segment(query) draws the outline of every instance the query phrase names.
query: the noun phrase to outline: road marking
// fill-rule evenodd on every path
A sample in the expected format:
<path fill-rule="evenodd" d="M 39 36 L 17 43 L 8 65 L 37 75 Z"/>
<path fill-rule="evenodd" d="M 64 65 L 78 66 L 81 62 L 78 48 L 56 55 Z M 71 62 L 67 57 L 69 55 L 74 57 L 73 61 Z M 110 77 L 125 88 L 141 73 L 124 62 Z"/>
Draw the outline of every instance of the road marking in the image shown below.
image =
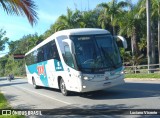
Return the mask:
<path fill-rule="evenodd" d="M 119 90 L 132 91 L 144 92 L 153 93 L 160 93 L 159 91 L 155 91 L 145 90 L 131 89 L 127 89 L 119 88 L 118 87 L 118 90 Z M 117 90 L 117 89 L 117 88 L 112 88 L 115 90 Z"/>
<path fill-rule="evenodd" d="M 52 99 L 56 101 L 70 105 L 71 103 L 60 100 L 46 95 L 33 91 L 23 88 L 22 88 L 18 86 L 14 86 L 16 87 L 24 90 L 30 92 L 41 95 L 42 96 L 46 97 L 50 99 Z"/>
<path fill-rule="evenodd" d="M 14 85 L 11 86 L 14 86 L 18 88 L 23 89 L 25 91 L 31 92 L 37 94 L 39 94 L 40 95 L 48 98 L 54 100 L 65 104 L 70 105 L 71 103 L 60 100 L 46 95 L 33 91 L 27 89 Z M 3 82 L 3 83 L 7 84 L 5 83 L 9 83 L 11 82 Z M 14 82 L 11 83 L 12 84 Z"/>

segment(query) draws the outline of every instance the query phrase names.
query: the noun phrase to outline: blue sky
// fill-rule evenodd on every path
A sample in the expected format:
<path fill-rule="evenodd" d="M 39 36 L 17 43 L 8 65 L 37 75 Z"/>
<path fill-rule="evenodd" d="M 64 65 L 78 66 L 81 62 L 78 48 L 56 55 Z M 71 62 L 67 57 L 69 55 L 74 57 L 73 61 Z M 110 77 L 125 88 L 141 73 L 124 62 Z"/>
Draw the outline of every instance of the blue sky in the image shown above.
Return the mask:
<path fill-rule="evenodd" d="M 68 0 L 34 0 L 37 6 L 38 6 L 38 11 L 37 9 L 39 19 L 38 22 L 38 24 L 36 26 L 32 27 L 31 26 L 27 20 L 27 18 L 26 17 L 18 16 L 11 16 L 6 14 L 6 12 L 4 12 L 2 8 L 0 8 L 1 12 L 0 17 L 0 28 L 4 29 L 7 33 L 6 36 L 9 37 L 10 40 L 16 40 L 20 39 L 23 35 L 32 34 L 34 34 L 36 31 L 39 35 L 42 34 L 46 31 L 46 30 L 50 28 L 51 24 L 53 24 L 58 17 L 63 14 L 66 14 L 66 10 L 68 6 L 70 8 L 73 10 L 76 8 L 80 10 L 88 10 L 88 1 L 89 1 L 89 9 L 91 9 L 95 8 L 97 4 L 108 1 L 109 0 Z"/>
<path fill-rule="evenodd" d="M 9 39 L 11 41 L 19 40 L 21 38 L 25 35 L 37 33 L 39 35 L 43 34 L 46 30 L 50 28 L 50 27 L 56 20 L 60 15 L 65 14 L 66 14 L 66 11 L 67 7 L 73 9 L 74 11 L 76 7 L 79 10 L 90 10 L 95 8 L 97 4 L 104 2 L 108 2 L 111 0 L 34 0 L 38 8 L 37 10 L 39 19 L 37 25 L 33 27 L 30 25 L 26 17 L 19 16 L 15 16 L 7 15 L 4 11 L 0 5 L 0 9 L 1 12 L 0 17 L 0 29 L 2 29 L 6 31 L 7 32 L 6 35 Z M 7 49 L 6 49 L 5 52 L 9 50 Z M 0 54 L 1 56 L 1 51 Z"/>

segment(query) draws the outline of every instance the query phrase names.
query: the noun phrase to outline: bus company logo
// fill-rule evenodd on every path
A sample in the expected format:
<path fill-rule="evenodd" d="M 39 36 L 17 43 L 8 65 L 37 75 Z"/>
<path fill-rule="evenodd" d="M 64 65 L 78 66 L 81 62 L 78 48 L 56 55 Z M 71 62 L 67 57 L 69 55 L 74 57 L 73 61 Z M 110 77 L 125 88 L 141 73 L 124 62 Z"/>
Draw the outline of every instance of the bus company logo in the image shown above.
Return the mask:
<path fill-rule="evenodd" d="M 61 70 L 62 68 L 59 61 L 58 63 L 57 61 L 57 65 L 56 70 Z"/>
<path fill-rule="evenodd" d="M 41 65 L 37 66 L 38 75 L 44 75 L 45 77 L 45 71 L 44 73 L 45 69 L 44 71 L 44 65 Z"/>

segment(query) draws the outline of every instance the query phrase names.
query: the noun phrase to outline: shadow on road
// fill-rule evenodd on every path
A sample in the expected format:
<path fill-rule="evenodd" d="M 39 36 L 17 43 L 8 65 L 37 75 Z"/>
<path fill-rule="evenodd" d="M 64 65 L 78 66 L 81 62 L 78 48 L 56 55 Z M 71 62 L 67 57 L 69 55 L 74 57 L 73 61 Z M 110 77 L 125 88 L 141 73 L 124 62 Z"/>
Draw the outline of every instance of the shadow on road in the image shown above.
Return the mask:
<path fill-rule="evenodd" d="M 0 81 L 4 81 L 8 79 L 5 77 L 2 78 L 0 78 Z"/>
<path fill-rule="evenodd" d="M 10 83 L 8 80 L 8 83 L 0 83 L 0 87 L 9 86 L 21 84 L 25 84 L 29 82 L 12 82 L 14 81 L 13 79 Z"/>
<path fill-rule="evenodd" d="M 18 105 L 17 103 L 15 106 L 14 104 L 14 109 L 31 109 L 35 108 L 35 105 L 30 105 L 30 106 L 27 104 L 20 104 Z M 16 96 L 12 95 L 4 94 L 4 95 L 8 102 L 12 102 L 16 103 L 17 102 L 13 102 L 16 101 L 18 96 L 14 95 Z M 11 106 L 7 107 L 10 108 L 10 107 Z M 20 100 L 19 102 L 21 102 Z"/>
<path fill-rule="evenodd" d="M 119 86 L 111 88 L 104 90 L 97 91 L 91 92 L 81 93 L 71 92 L 69 95 L 69 97 L 74 97 L 72 98 L 79 96 L 84 98 L 97 100 L 114 99 L 121 99 L 138 98 L 155 97 L 160 97 L 160 86 L 159 84 L 145 83 L 126 83 L 126 84 Z M 44 89 L 55 92 L 59 92 L 61 91 L 56 89 L 50 88 L 41 87 L 40 89 Z"/>
<path fill-rule="evenodd" d="M 139 118 L 143 117 L 148 118 L 159 118 L 159 116 L 156 117 L 155 115 L 130 115 L 130 111 L 137 111 L 133 108 L 136 106 L 130 106 L 128 110 L 128 108 L 129 107 L 124 104 L 112 105 L 101 104 L 97 104 L 99 105 L 85 105 L 78 107 L 79 105 L 72 105 L 65 106 L 58 108 L 54 109 L 42 110 L 42 114 L 46 116 L 48 117 L 46 118 L 55 117 L 64 118 L 73 117 L 80 118 L 85 116 L 87 118 L 113 118 L 111 117 L 118 118 L 123 118 L 134 117 Z M 44 116 L 40 117 L 43 118 L 43 117 Z M 74 106 L 78 106 L 76 107 Z"/>
<path fill-rule="evenodd" d="M 84 105 L 79 107 L 79 105 L 72 105 L 64 106 L 59 108 L 47 110 L 43 110 L 42 113 L 46 115 L 67 115 L 65 116 L 70 115 L 87 115 L 91 116 L 100 115 L 114 115 L 127 114 L 127 112 L 129 111 L 123 110 L 128 108 L 126 105 L 122 104 L 115 105 L 97 104 L 99 105 Z M 131 106 L 130 108 L 134 108 L 136 106 Z M 118 116 L 114 118 L 119 118 Z M 75 107 L 76 106 L 78 107 Z M 128 114 L 129 116 L 129 113 Z"/>
<path fill-rule="evenodd" d="M 124 85 L 119 86 L 104 90 L 92 92 L 86 93 L 84 93 L 80 96 L 82 97 L 90 99 L 100 100 L 101 99 L 118 99 L 135 98 L 156 97 L 160 97 L 160 84 L 144 83 L 127 83 Z"/>

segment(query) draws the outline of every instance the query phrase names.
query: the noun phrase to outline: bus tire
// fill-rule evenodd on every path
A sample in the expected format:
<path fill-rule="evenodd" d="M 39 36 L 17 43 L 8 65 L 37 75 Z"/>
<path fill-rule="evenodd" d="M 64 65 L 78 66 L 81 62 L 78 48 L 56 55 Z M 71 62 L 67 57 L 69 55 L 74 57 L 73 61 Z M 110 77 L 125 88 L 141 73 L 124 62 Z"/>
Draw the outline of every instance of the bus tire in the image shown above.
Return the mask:
<path fill-rule="evenodd" d="M 60 82 L 60 87 L 61 93 L 65 96 L 67 96 L 69 93 L 69 91 L 67 91 L 65 83 L 63 79 L 61 79 Z"/>
<path fill-rule="evenodd" d="M 38 89 L 38 86 L 37 86 L 34 78 L 32 78 L 33 87 L 36 89 Z"/>

